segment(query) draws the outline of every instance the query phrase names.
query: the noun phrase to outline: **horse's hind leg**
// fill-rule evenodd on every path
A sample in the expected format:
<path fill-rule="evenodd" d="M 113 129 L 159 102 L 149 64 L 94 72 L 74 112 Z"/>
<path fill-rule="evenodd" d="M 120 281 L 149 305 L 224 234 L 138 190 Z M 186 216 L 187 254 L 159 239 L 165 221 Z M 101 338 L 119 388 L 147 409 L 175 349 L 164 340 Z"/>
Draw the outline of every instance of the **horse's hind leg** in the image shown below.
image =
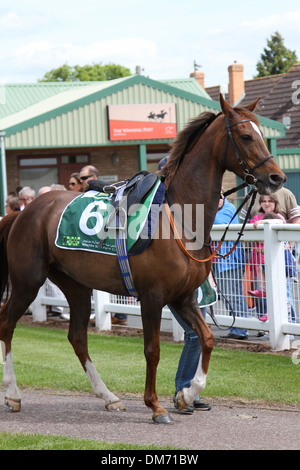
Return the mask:
<path fill-rule="evenodd" d="M 1 311 L 0 316 L 0 340 L 2 341 L 3 353 L 3 383 L 6 388 L 5 397 L 5 403 L 11 411 L 20 411 L 21 407 L 21 396 L 17 384 L 13 366 L 11 346 L 13 334 L 16 324 L 19 319 L 24 313 L 30 304 L 35 299 L 36 292 L 29 296 L 29 290 L 15 291 L 13 288 L 10 298 Z"/>
<path fill-rule="evenodd" d="M 21 395 L 17 386 L 16 377 L 14 372 L 12 356 L 11 345 L 13 333 L 15 326 L 16 322 L 9 321 L 6 316 L 9 308 L 10 299 L 4 306 L 1 311 L 0 330 L 0 338 L 2 342 L 3 366 L 3 384 L 6 388 L 5 395 L 5 403 L 11 411 L 17 412 L 21 410 Z"/>
<path fill-rule="evenodd" d="M 125 410 L 125 407 L 118 397 L 108 390 L 106 386 L 100 377 L 88 353 L 88 346 L 87 331 L 91 309 L 91 290 L 85 287 L 61 273 L 57 271 L 53 271 L 49 278 L 58 285 L 65 295 L 68 301 L 70 309 L 70 321 L 68 338 L 88 378 L 97 397 L 102 398 L 105 402 L 105 406 L 107 410 L 112 411 Z"/>

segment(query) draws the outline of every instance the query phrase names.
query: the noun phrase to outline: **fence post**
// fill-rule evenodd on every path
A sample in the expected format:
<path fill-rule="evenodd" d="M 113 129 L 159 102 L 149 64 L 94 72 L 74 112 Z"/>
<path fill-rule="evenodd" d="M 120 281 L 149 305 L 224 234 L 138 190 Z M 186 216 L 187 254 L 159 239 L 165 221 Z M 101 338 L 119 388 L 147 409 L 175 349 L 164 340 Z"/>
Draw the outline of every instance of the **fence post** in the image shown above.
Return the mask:
<path fill-rule="evenodd" d="M 95 311 L 95 318 L 96 328 L 101 331 L 107 330 L 111 330 L 111 316 L 110 312 L 106 312 L 104 306 L 107 303 L 109 303 L 109 293 L 103 291 L 93 290 L 94 305 Z"/>
<path fill-rule="evenodd" d="M 278 242 L 277 231 L 272 229 L 272 225 L 283 222 L 275 220 L 264 221 L 264 244 L 265 266 L 267 305 L 270 339 L 270 343 L 273 350 L 282 350 L 290 348 L 290 340 L 288 335 L 283 334 L 282 329 L 282 324 L 288 321 L 287 298 L 287 292 L 285 270 L 284 243 L 279 241 Z"/>
<path fill-rule="evenodd" d="M 32 321 L 35 322 L 42 322 L 47 321 L 47 310 L 46 305 L 44 305 L 41 301 L 42 298 L 46 296 L 46 284 L 44 283 L 39 290 L 37 296 L 31 305 L 32 311 Z"/>

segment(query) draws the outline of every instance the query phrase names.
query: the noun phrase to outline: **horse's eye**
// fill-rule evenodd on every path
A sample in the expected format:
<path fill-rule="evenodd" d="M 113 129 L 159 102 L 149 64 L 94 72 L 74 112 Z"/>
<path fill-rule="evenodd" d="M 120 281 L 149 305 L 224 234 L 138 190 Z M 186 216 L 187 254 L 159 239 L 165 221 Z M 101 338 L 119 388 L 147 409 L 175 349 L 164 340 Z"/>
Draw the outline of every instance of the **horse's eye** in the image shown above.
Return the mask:
<path fill-rule="evenodd" d="M 241 139 L 246 142 L 248 142 L 252 140 L 252 139 L 251 135 L 245 134 L 243 135 L 241 135 Z"/>

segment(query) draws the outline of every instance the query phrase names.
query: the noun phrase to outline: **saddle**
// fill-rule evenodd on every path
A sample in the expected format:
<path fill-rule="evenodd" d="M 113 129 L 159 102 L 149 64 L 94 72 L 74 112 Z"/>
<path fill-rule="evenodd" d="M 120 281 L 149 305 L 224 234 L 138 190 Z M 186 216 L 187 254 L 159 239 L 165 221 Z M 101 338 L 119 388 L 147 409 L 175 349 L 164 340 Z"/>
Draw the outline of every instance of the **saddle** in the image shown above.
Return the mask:
<path fill-rule="evenodd" d="M 126 198 L 127 214 L 131 215 L 132 212 L 131 207 L 137 204 L 142 204 L 158 180 L 158 175 L 155 173 L 150 173 L 147 171 L 140 171 L 131 178 L 130 179 L 109 185 L 102 180 L 92 180 L 88 182 L 89 186 L 89 190 L 94 190 L 107 193 L 112 195 L 112 204 L 115 209 L 121 206 L 124 207 Z"/>
<path fill-rule="evenodd" d="M 127 217 L 131 215 L 136 209 L 136 204 L 142 204 L 153 188 L 158 179 L 158 175 L 155 173 L 150 173 L 147 171 L 142 171 L 137 173 L 130 179 L 109 185 L 105 182 L 100 180 L 91 180 L 89 183 L 89 189 L 107 193 L 112 195 L 111 200 L 111 204 L 112 210 L 110 215 L 104 228 L 103 237 L 100 241 L 99 246 L 102 246 L 108 230 L 125 230 L 127 222 Z"/>

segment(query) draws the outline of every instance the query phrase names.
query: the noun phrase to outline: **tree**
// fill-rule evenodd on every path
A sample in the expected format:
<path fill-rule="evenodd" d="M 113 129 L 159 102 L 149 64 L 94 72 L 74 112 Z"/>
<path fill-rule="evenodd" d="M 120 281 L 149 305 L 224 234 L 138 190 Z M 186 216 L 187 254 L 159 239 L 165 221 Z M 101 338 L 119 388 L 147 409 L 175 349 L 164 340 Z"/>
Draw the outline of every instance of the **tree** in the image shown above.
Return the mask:
<path fill-rule="evenodd" d="M 284 73 L 286 73 L 291 66 L 298 60 L 297 58 L 296 51 L 292 51 L 285 47 L 283 38 L 279 32 L 275 32 L 267 42 L 267 46 L 264 50 L 264 52 L 261 56 L 261 60 L 257 63 L 256 67 L 258 74 L 255 78 Z"/>
<path fill-rule="evenodd" d="M 131 75 L 130 69 L 120 65 L 111 63 L 103 66 L 101 62 L 96 64 L 82 66 L 76 65 L 72 67 L 66 64 L 63 65 L 46 73 L 43 78 L 38 80 L 40 82 L 49 82 L 72 81 L 105 81 L 125 77 Z"/>

